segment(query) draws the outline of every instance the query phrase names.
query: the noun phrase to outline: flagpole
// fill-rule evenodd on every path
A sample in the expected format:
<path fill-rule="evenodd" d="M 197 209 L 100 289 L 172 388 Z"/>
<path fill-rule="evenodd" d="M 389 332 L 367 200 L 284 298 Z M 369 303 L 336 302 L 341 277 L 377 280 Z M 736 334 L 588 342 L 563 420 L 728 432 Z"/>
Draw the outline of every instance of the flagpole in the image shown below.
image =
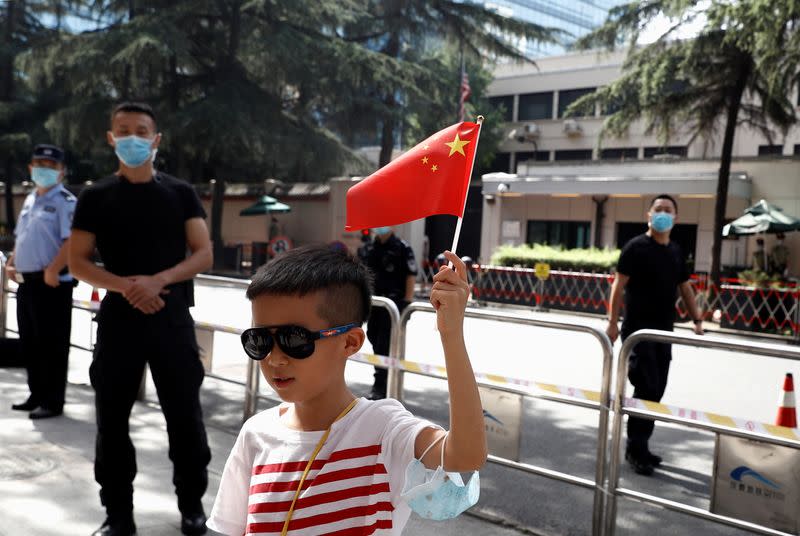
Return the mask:
<path fill-rule="evenodd" d="M 450 251 L 455 254 L 459 240 L 467 198 L 475 161 L 477 154 L 477 150 L 482 123 L 484 118 L 481 114 L 477 118 L 476 122 L 478 126 L 478 131 L 476 135 L 473 156 L 469 171 L 466 190 L 464 194 L 464 200 L 462 206 L 461 217 L 458 217 L 453 243 Z M 452 263 L 450 263 L 450 267 L 452 268 Z"/>

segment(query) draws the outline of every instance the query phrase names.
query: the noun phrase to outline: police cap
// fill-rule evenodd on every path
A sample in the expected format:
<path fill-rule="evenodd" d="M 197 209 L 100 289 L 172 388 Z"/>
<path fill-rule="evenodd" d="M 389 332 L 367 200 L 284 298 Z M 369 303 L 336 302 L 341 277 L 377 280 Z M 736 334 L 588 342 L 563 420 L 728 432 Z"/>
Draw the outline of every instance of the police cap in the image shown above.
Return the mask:
<path fill-rule="evenodd" d="M 34 149 L 32 157 L 34 159 L 46 159 L 58 163 L 64 163 L 64 151 L 60 148 L 56 146 L 47 144 L 39 144 Z"/>

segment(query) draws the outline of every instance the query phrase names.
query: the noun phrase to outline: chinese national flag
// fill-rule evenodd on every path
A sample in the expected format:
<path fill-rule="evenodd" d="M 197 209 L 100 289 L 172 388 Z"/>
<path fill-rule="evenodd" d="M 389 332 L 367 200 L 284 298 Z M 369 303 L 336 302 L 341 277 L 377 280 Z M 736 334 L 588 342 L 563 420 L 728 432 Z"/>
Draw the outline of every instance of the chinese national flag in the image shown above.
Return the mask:
<path fill-rule="evenodd" d="M 396 225 L 437 214 L 448 214 L 462 217 L 480 125 L 470 122 L 462 122 L 444 129 L 433 135 L 351 188 L 347 193 L 346 231 L 385 226 Z"/>

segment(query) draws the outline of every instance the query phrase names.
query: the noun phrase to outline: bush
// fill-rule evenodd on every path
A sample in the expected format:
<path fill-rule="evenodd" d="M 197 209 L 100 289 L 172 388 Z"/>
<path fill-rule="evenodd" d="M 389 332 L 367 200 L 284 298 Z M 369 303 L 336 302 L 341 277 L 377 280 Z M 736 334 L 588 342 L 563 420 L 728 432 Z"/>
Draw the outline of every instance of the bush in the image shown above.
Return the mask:
<path fill-rule="evenodd" d="M 501 246 L 496 250 L 491 259 L 491 264 L 502 266 L 520 266 L 532 269 L 537 262 L 548 263 L 552 270 L 595 272 L 611 273 L 616 267 L 620 253 L 620 249 L 599 249 L 595 248 L 567 250 L 540 244 L 513 246 Z"/>

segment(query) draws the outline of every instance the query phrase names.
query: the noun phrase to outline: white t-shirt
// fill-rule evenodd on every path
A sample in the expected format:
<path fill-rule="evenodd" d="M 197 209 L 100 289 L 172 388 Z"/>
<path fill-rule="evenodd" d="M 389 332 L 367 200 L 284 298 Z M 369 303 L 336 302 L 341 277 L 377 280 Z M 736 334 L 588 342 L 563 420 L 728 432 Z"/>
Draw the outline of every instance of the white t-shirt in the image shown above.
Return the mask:
<path fill-rule="evenodd" d="M 410 515 L 410 508 L 399 499 L 404 484 L 406 467 L 414 457 L 414 445 L 418 433 L 428 427 L 438 427 L 411 414 L 396 400 L 369 401 L 361 398 L 346 416 L 332 425 L 331 432 L 313 464 L 297 502 L 288 531 L 288 535 L 400 535 Z M 287 428 L 280 419 L 279 406 L 251 417 L 244 425 L 226 463 L 214 505 L 207 526 L 229 536 L 248 534 L 280 534 L 302 473 L 324 432 L 303 432 Z"/>

